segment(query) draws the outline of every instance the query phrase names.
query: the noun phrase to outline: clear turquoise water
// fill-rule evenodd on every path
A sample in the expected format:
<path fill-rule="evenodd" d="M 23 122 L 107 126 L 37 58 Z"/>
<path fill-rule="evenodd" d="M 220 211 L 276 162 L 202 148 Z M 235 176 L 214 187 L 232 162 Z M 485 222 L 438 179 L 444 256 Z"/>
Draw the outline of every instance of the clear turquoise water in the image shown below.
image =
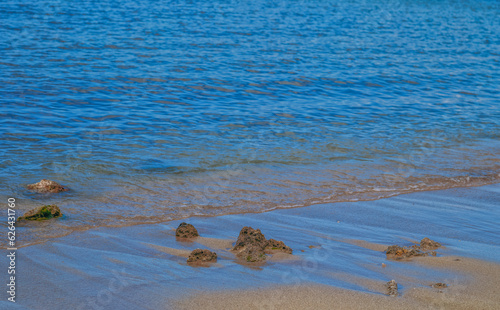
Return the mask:
<path fill-rule="evenodd" d="M 22 211 L 43 203 L 58 203 L 67 216 L 48 234 L 99 225 L 123 225 L 176 219 L 196 214 L 207 215 L 260 211 L 325 202 L 379 198 L 414 191 L 500 182 L 500 108 L 498 90 L 500 83 L 500 4 L 494 1 L 123 1 L 25 1 L 0 4 L 0 179 L 1 197 L 16 196 Z M 28 193 L 25 186 L 44 178 L 52 179 L 70 187 L 72 191 L 55 197 Z"/>

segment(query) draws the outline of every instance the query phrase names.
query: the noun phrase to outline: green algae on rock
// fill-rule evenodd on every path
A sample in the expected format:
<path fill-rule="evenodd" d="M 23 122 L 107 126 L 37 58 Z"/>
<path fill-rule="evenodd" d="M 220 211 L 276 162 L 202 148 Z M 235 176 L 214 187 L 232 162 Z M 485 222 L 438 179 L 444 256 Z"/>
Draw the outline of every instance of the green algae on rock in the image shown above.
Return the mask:
<path fill-rule="evenodd" d="M 57 218 L 62 216 L 62 214 L 58 206 L 54 205 L 46 205 L 31 210 L 27 212 L 22 216 L 18 218 L 18 221 L 25 220 L 45 220 L 53 218 Z"/>

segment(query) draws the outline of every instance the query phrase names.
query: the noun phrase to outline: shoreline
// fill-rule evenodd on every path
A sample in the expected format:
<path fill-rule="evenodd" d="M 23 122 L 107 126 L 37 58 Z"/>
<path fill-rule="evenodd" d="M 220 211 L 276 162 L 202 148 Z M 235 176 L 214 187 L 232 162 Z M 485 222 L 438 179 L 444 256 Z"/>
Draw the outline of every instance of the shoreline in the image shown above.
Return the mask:
<path fill-rule="evenodd" d="M 448 296 L 454 287 L 468 287 L 470 279 L 481 276 L 480 269 L 487 265 L 496 276 L 500 261 L 496 254 L 500 247 L 498 235 L 500 184 L 483 186 L 413 193 L 378 200 L 315 205 L 301 208 L 275 210 L 271 212 L 238 214 L 213 217 L 193 217 L 186 220 L 197 228 L 201 236 L 191 242 L 175 240 L 175 230 L 181 220 L 149 225 L 138 225 L 123 227 L 103 227 L 73 233 L 69 235 L 19 249 L 18 301 L 13 309 L 94 309 L 132 309 L 138 307 L 148 309 L 182 309 L 185 305 L 196 303 L 200 309 L 211 300 L 220 301 L 219 308 L 232 309 L 224 306 L 223 302 L 235 302 L 239 298 L 262 296 L 259 300 L 273 301 L 269 294 L 283 294 L 285 306 L 289 299 L 305 300 L 304 293 L 290 292 L 290 286 L 300 287 L 299 291 L 308 292 L 311 287 L 325 301 L 327 291 L 335 291 L 332 296 L 354 296 L 360 300 L 381 299 L 385 305 L 420 296 L 428 301 L 428 306 L 437 307 L 436 296 Z M 247 265 L 239 263 L 229 251 L 243 225 L 261 229 L 267 238 L 281 240 L 293 249 L 293 255 L 288 257 L 272 257 L 263 265 Z M 462 275 L 459 269 L 447 269 L 420 263 L 421 259 L 404 262 L 387 260 L 383 248 L 391 244 L 408 245 L 426 236 L 442 244 L 443 248 L 438 250 L 438 257 L 425 257 L 424 261 L 436 262 L 460 256 L 460 264 L 476 262 L 476 270 L 469 268 L 470 274 Z M 216 251 L 219 261 L 209 267 L 193 267 L 186 264 L 186 255 L 196 247 Z M 397 279 L 402 297 L 393 298 L 383 295 L 379 289 L 392 279 Z M 446 281 L 450 286 L 437 295 L 425 293 L 425 285 Z M 478 298 L 488 304 L 485 295 L 472 289 L 468 299 Z M 240 309 L 252 309 L 248 304 L 238 305 Z M 254 288 L 263 288 L 263 292 L 255 294 Z M 360 309 L 363 305 L 358 303 L 351 309 Z M 413 297 L 413 286 L 420 293 Z M 494 295 L 488 301 L 499 302 Z M 499 290 L 496 282 L 490 289 Z M 280 303 L 274 305 L 279 309 Z"/>
<path fill-rule="evenodd" d="M 23 236 L 21 233 L 21 241 L 18 247 L 21 248 L 43 243 L 55 239 L 64 237 L 76 233 L 89 230 L 104 228 L 116 228 L 147 225 L 154 225 L 178 221 L 183 221 L 192 218 L 214 218 L 218 217 L 248 214 L 260 214 L 282 210 L 289 210 L 294 209 L 307 208 L 319 205 L 365 202 L 382 200 L 400 196 L 429 192 L 444 191 L 456 189 L 465 189 L 469 188 L 493 186 L 500 184 L 499 182 L 494 183 L 459 185 L 455 187 L 429 189 L 409 190 L 375 198 L 359 198 L 347 200 L 341 200 L 333 202 L 314 202 L 305 206 L 299 205 L 295 206 L 275 207 L 271 209 L 261 210 L 249 210 L 244 212 L 238 211 L 211 215 L 195 214 L 167 220 L 162 219 L 149 222 L 134 222 L 118 224 L 105 224 L 101 223 L 97 226 L 73 227 L 67 221 L 78 221 L 78 217 L 71 214 L 72 208 L 62 207 L 64 212 L 62 226 L 58 227 L 61 231 L 58 235 L 46 236 L 41 240 L 30 240 L 27 244 L 23 244 Z M 38 230 L 37 233 L 43 232 L 39 229 L 46 223 L 17 223 L 18 228 Z M 32 209 L 40 206 L 40 203 L 36 204 L 30 203 L 27 208 L 21 205 L 24 214 Z M 52 196 L 48 202 L 42 204 L 57 204 L 58 200 L 57 196 Z M 63 198 L 63 204 L 69 198 Z M 52 224 L 60 225 L 58 221 Z M 68 208 L 70 213 L 65 213 Z"/>

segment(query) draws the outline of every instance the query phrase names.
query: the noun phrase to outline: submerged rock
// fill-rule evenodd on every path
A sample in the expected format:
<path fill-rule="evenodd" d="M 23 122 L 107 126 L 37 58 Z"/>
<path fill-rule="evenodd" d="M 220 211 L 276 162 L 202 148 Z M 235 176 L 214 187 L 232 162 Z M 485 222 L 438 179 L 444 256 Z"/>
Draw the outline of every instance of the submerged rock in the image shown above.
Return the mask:
<path fill-rule="evenodd" d="M 278 241 L 273 239 L 267 240 L 260 230 L 249 227 L 243 227 L 240 233 L 234 247 L 232 250 L 236 252 L 236 256 L 244 261 L 253 263 L 256 262 L 261 262 L 266 260 L 266 253 L 271 254 L 277 251 L 280 251 L 285 253 L 292 254 L 292 249 L 285 245 L 282 241 Z"/>
<path fill-rule="evenodd" d="M 207 263 L 216 262 L 217 260 L 217 254 L 208 250 L 204 249 L 196 249 L 192 251 L 187 260 L 188 263 Z"/>
<path fill-rule="evenodd" d="M 45 179 L 42 179 L 40 182 L 28 185 L 28 189 L 33 190 L 40 193 L 57 193 L 65 191 L 68 191 L 69 189 L 53 181 Z"/>
<path fill-rule="evenodd" d="M 54 205 L 44 205 L 46 206 L 39 207 L 31 210 L 27 212 L 22 216 L 18 218 L 18 221 L 25 220 L 45 220 L 53 218 L 61 217 L 63 215 L 62 214 L 58 206 Z"/>
<path fill-rule="evenodd" d="M 395 280 L 392 280 L 386 283 L 387 295 L 394 297 L 398 295 L 398 286 Z"/>
<path fill-rule="evenodd" d="M 427 250 L 431 250 L 439 248 L 442 245 L 438 243 L 427 238 L 423 238 L 420 244 L 414 245 L 409 247 L 401 246 L 396 245 L 390 246 L 385 251 L 388 259 L 394 259 L 396 260 L 408 258 L 415 256 L 426 256 L 430 255 L 435 256 L 438 254 L 434 251 L 430 251 L 426 252 Z"/>
<path fill-rule="evenodd" d="M 193 225 L 184 222 L 179 225 L 179 226 L 176 230 L 176 237 L 183 238 L 191 238 L 198 237 L 199 235 L 196 229 Z"/>

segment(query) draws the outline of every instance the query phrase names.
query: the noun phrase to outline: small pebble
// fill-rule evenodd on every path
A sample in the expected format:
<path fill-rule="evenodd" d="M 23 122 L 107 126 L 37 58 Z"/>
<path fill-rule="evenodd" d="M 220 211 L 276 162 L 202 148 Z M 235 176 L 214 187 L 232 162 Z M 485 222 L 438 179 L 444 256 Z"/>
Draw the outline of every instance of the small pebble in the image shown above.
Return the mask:
<path fill-rule="evenodd" d="M 395 280 L 392 280 L 386 283 L 387 292 L 387 295 L 394 297 L 398 295 L 398 286 Z"/>

